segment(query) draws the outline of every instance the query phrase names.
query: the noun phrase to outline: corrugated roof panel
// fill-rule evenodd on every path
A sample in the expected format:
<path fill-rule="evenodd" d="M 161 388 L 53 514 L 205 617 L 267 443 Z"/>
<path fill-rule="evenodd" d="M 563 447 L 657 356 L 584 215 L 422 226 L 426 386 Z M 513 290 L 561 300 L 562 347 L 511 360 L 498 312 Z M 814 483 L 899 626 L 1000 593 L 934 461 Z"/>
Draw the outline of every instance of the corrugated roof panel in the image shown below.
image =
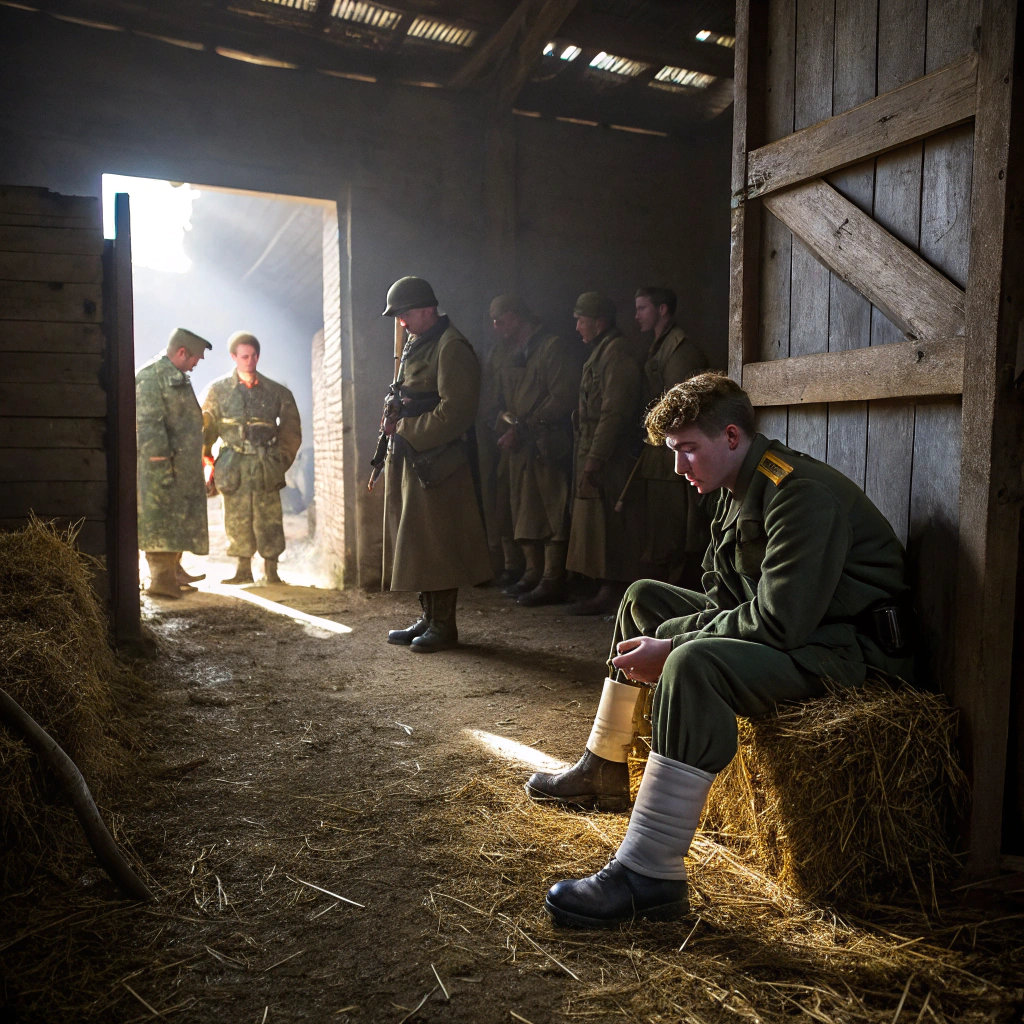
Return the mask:
<path fill-rule="evenodd" d="M 659 87 L 656 83 L 661 83 L 660 87 L 669 87 L 673 86 L 695 88 L 705 88 L 716 80 L 715 76 L 673 66 L 663 66 L 655 76 L 655 80 L 650 83 L 652 86 Z"/>
<path fill-rule="evenodd" d="M 317 4 L 317 0 L 263 0 L 263 2 L 274 4 L 274 5 L 308 12 L 315 11 Z"/>
<path fill-rule="evenodd" d="M 461 26 L 427 17 L 417 17 L 413 22 L 408 31 L 407 36 L 424 41 L 462 47 L 471 47 L 475 42 L 478 34 L 477 30 Z"/>
<path fill-rule="evenodd" d="M 401 18 L 401 13 L 363 0 L 334 0 L 332 15 L 342 20 L 365 25 L 369 27 L 386 30 L 394 30 Z"/>
<path fill-rule="evenodd" d="M 646 69 L 649 65 L 643 62 L 617 56 L 603 51 L 592 59 L 589 66 L 594 69 L 628 77 L 634 77 Z"/>

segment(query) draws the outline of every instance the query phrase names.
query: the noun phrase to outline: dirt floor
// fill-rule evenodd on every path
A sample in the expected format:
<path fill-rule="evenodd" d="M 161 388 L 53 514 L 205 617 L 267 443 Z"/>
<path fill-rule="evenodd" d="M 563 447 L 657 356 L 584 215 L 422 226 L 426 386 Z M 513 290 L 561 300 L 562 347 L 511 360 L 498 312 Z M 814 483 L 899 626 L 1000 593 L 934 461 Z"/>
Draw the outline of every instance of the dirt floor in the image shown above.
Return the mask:
<path fill-rule="evenodd" d="M 419 1017 L 461 1021 L 508 1021 L 510 1009 L 538 1024 L 564 1002 L 566 975 L 560 969 L 524 970 L 505 946 L 446 922 L 451 908 L 431 891 L 454 889 L 443 836 L 426 834 L 416 822 L 501 758 L 466 733 L 474 728 L 575 760 L 588 734 L 609 626 L 601 620 L 572 619 L 559 612 L 515 609 L 494 590 L 470 590 L 461 604 L 462 650 L 428 656 L 385 644 L 386 630 L 413 618 L 409 596 L 370 596 L 280 585 L 252 588 L 259 596 L 351 626 L 350 634 L 335 634 L 221 595 L 198 593 L 180 602 L 146 602 L 146 619 L 161 640 L 161 655 L 149 670 L 153 691 L 145 702 L 146 728 L 153 745 L 136 798 L 118 808 L 121 829 L 160 893 L 156 907 L 108 907 L 110 917 L 89 922 L 89 933 L 63 932 L 61 958 L 82 956 L 93 943 L 117 942 L 116 966 L 140 965 L 115 978 L 96 949 L 92 991 L 21 992 L 15 1003 L 54 1013 L 58 1006 L 119 1020 L 150 1017 L 145 1004 L 184 1021 L 400 1020 L 434 989 Z M 85 871 L 79 884 L 106 893 L 110 884 L 98 869 Z M 3 954 L 43 953 L 46 933 Z M 362 905 L 339 901 L 314 885 Z M 52 981 L 61 986 L 59 962 Z"/>
<path fill-rule="evenodd" d="M 1020 1021 L 1024 996 L 1021 943 L 1007 943 L 1023 920 L 1019 908 L 982 909 L 960 922 L 942 910 L 881 908 L 873 925 L 788 898 L 711 842 L 698 838 L 692 878 L 695 919 L 668 925 L 641 924 L 598 936 L 554 930 L 541 909 L 544 889 L 560 877 L 591 872 L 606 861 L 624 830 L 625 816 L 567 813 L 529 805 L 520 788 L 535 758 L 575 759 L 583 748 L 603 676 L 609 622 L 567 617 L 562 608 L 521 610 L 491 588 L 463 592 L 460 617 L 461 650 L 426 656 L 385 644 L 386 630 L 412 621 L 411 598 L 279 585 L 248 588 L 279 611 L 216 592 L 145 604 L 145 619 L 159 638 L 160 655 L 141 669 L 148 681 L 137 706 L 148 742 L 135 785 L 116 807 L 115 829 L 158 895 L 152 904 L 124 904 L 85 850 L 74 879 L 40 877 L 29 890 L 9 896 L 0 930 L 3 994 L 0 1021 L 173 1021 L 272 1024 L 282 1021 L 546 1022 L 598 1018 L 642 1022 L 803 1019 L 825 1021 Z M 279 612 L 289 608 L 352 628 L 345 634 Z M 222 554 L 207 565 L 214 581 L 228 574 Z"/>

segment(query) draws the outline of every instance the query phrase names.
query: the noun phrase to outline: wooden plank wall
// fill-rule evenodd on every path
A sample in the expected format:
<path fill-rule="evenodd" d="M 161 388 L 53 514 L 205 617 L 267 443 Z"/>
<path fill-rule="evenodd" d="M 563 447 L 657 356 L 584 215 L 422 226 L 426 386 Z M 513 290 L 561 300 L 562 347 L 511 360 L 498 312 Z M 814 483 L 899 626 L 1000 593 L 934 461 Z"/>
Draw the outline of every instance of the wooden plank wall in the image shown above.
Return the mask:
<path fill-rule="evenodd" d="M 102 255 L 104 246 L 100 202 L 95 198 L 61 196 L 43 189 L 0 187 L 0 529 L 18 528 L 33 509 L 39 516 L 67 523 L 82 521 L 78 546 L 89 555 L 105 556 L 108 494 L 105 440 L 107 399 L 103 384 L 105 341 L 102 326 Z"/>
<path fill-rule="evenodd" d="M 927 638 L 933 681 L 947 689 L 956 566 L 960 455 L 960 398 L 939 398 L 764 407 L 757 412 L 760 430 L 831 464 L 865 488 L 907 546 Z M 969 54 L 980 15 L 980 0 L 769 0 L 765 143 L 840 113 Z M 827 177 L 830 185 L 963 288 L 967 285 L 974 125 L 956 128 Z M 761 249 L 761 292 L 758 359 L 765 360 L 904 342 L 901 332 L 876 308 L 818 263 L 779 221 L 764 210 Z"/>

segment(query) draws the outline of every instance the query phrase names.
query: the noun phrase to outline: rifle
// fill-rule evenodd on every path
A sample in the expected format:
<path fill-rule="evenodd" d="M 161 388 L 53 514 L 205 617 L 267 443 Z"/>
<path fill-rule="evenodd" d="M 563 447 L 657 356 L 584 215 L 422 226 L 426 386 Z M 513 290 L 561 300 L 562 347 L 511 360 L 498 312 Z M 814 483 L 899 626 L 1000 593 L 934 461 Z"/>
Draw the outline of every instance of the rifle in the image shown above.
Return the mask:
<path fill-rule="evenodd" d="M 395 321 L 394 348 L 394 379 L 386 394 L 381 427 L 374 455 L 371 461 L 372 470 L 368 485 L 368 491 L 372 491 L 377 480 L 383 471 L 386 460 L 389 440 L 385 427 L 388 416 L 401 408 L 401 398 L 399 394 L 399 380 L 401 360 L 406 338 L 406 332 L 397 315 Z"/>

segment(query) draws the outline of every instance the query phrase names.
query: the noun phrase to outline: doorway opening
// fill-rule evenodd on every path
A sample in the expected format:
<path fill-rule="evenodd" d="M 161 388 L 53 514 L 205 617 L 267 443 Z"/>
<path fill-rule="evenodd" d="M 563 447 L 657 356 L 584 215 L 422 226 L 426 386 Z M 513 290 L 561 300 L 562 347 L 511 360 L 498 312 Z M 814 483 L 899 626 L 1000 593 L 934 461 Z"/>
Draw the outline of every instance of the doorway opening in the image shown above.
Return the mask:
<path fill-rule="evenodd" d="M 328 351 L 340 350 L 340 279 L 337 208 L 331 201 L 105 173 L 103 180 L 104 235 L 114 237 L 114 195 L 127 192 L 130 205 L 136 370 L 164 351 L 172 330 L 182 326 L 214 345 L 190 376 L 200 403 L 211 382 L 234 371 L 226 340 L 237 331 L 248 331 L 260 340 L 259 374 L 287 387 L 294 396 L 302 423 L 302 443 L 281 492 L 286 548 L 280 559 L 281 578 L 294 585 L 330 587 L 340 585 L 344 558 L 344 522 L 340 409 L 327 408 L 333 373 L 340 379 L 341 365 L 324 365 L 325 333 Z M 217 584 L 235 572 L 224 527 L 223 502 L 220 496 L 208 499 L 210 550 L 207 557 L 184 553 L 185 570 Z M 259 557 L 253 559 L 257 577 L 261 577 Z M 144 559 L 139 567 L 144 579 L 148 572 Z"/>

